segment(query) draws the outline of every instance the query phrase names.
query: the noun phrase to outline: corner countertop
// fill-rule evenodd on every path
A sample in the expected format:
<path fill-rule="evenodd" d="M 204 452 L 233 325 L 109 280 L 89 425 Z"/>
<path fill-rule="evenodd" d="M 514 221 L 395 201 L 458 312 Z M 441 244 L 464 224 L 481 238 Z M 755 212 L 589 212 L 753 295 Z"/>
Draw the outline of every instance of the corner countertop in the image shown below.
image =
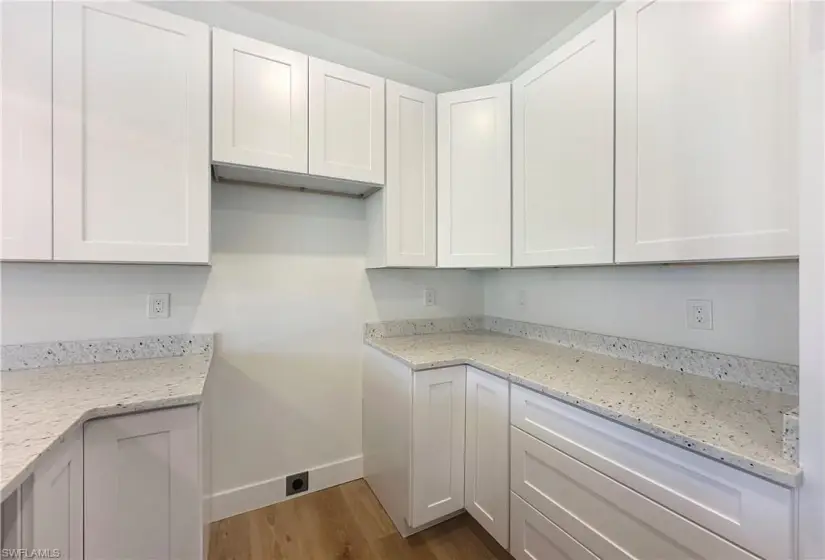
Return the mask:
<path fill-rule="evenodd" d="M 416 370 L 421 370 L 467 364 L 613 420 L 682 447 L 788 487 L 797 487 L 801 482 L 801 469 L 782 456 L 783 413 L 797 406 L 799 400 L 795 396 L 767 391 L 547 343 L 485 331 L 473 331 L 367 339 L 366 343 Z"/>
<path fill-rule="evenodd" d="M 82 424 L 91 419 L 134 412 L 200 403 L 212 355 L 208 353 L 174 357 L 64 366 L 6 372 L 0 374 L 0 480 L 3 500 L 12 493 L 36 468 L 39 460 L 76 429 L 82 429 Z"/>

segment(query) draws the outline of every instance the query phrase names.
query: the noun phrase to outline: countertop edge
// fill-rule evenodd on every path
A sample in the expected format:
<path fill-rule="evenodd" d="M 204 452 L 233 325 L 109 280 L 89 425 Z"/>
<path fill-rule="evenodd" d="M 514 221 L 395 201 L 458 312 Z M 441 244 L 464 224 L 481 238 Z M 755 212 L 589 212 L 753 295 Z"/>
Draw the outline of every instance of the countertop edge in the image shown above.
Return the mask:
<path fill-rule="evenodd" d="M 17 474 L 3 484 L 0 494 L 0 501 L 4 500 L 17 490 L 38 467 L 45 460 L 54 452 L 56 448 L 78 429 L 82 429 L 83 424 L 87 421 L 126 414 L 201 404 L 203 391 L 199 393 L 158 399 L 154 399 L 128 404 L 116 404 L 111 406 L 97 407 L 84 411 L 62 434 L 55 436 L 48 446 L 27 464 L 19 470 Z"/>
<path fill-rule="evenodd" d="M 365 344 L 402 363 L 414 371 L 419 371 L 459 365 L 470 366 L 510 381 L 520 386 L 537 392 L 576 407 L 598 415 L 606 419 L 636 430 L 683 449 L 708 458 L 779 485 L 789 488 L 796 488 L 802 484 L 802 469 L 798 468 L 793 472 L 784 470 L 735 453 L 669 429 L 621 414 L 613 410 L 572 395 L 556 391 L 551 388 L 469 358 L 459 358 L 437 362 L 412 363 L 367 338 Z"/>

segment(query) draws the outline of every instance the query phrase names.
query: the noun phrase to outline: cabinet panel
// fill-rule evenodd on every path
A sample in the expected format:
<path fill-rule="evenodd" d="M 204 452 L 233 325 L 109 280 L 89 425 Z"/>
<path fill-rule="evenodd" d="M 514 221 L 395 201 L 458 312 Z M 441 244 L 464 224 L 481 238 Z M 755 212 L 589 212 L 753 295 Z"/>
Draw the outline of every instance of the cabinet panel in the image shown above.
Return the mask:
<path fill-rule="evenodd" d="M 510 170 L 510 84 L 506 83 L 447 93 L 438 95 L 438 267 L 510 267 L 510 209 L 511 193 Z"/>
<path fill-rule="evenodd" d="M 611 12 L 513 82 L 513 266 L 601 264 L 613 262 L 614 32 L 614 16 Z"/>
<path fill-rule="evenodd" d="M 61 551 L 61 558 L 80 560 L 84 559 L 83 509 L 83 431 L 79 429 L 57 447 L 35 472 L 33 492 L 34 506 L 33 540 L 35 549 L 56 549 Z"/>
<path fill-rule="evenodd" d="M 413 383 L 412 503 L 411 526 L 416 527 L 464 508 L 465 366 L 447 368 L 415 372 Z"/>
<path fill-rule="evenodd" d="M 509 382 L 504 379 L 467 367 L 465 466 L 465 508 L 505 549 L 509 546 L 509 462 L 508 458 L 509 442 Z"/>
<path fill-rule="evenodd" d="M 436 168 L 435 163 L 436 121 L 436 95 L 429 92 L 388 81 L 387 86 L 387 183 L 383 193 L 385 200 L 387 266 L 409 266 L 432 267 L 436 266 Z"/>
<path fill-rule="evenodd" d="M 48 2 L 1 2 L 0 7 L 0 259 L 37 260 L 50 260 L 52 255 L 52 4 Z"/>
<path fill-rule="evenodd" d="M 689 3 L 660 1 L 642 3 L 626 2 L 617 8 L 616 95 L 616 262 L 671 261 L 798 256 L 797 189 L 792 159 L 794 154 L 791 28 L 791 2 L 736 2 Z"/>
<path fill-rule="evenodd" d="M 511 489 L 560 528 L 603 560 L 646 558 L 678 558 L 752 560 L 756 557 L 641 495 L 616 481 L 514 427 L 511 430 Z"/>
<path fill-rule="evenodd" d="M 294 172 L 306 173 L 308 169 L 308 56 L 219 29 L 213 29 L 212 93 L 213 97 L 213 161 Z"/>
<path fill-rule="evenodd" d="M 790 490 L 634 430 L 540 394 L 520 387 L 512 387 L 511 420 L 513 425 L 634 490 L 720 535 L 766 558 L 784 558 L 791 557 L 793 504 Z"/>
<path fill-rule="evenodd" d="M 511 543 L 510 552 L 516 560 L 599 560 L 589 550 L 515 494 L 511 492 Z"/>
<path fill-rule="evenodd" d="M 385 184 L 385 79 L 322 60 L 311 58 L 309 63 L 310 81 L 310 111 L 309 170 L 311 174 L 369 183 Z"/>
<path fill-rule="evenodd" d="M 209 26 L 136 3 L 54 3 L 54 195 L 55 259 L 89 261 L 208 262 L 210 208 L 209 137 Z"/>
<path fill-rule="evenodd" d="M 190 406 L 92 421 L 85 425 L 85 546 L 87 558 L 149 558 L 164 560 L 201 557 L 201 497 L 199 474 L 197 407 Z"/>

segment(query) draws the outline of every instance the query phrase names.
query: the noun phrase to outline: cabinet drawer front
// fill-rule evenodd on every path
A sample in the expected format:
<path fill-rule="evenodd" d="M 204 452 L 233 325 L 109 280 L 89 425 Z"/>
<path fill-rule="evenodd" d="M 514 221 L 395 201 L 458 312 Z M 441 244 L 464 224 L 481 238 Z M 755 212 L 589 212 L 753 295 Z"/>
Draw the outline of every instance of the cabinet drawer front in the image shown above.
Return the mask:
<path fill-rule="evenodd" d="M 792 554 L 792 495 L 790 490 L 654 438 L 532 391 L 514 386 L 511 392 L 511 420 L 513 425 L 672 510 L 766 558 L 789 558 Z"/>
<path fill-rule="evenodd" d="M 603 560 L 661 559 L 752 560 L 756 557 L 586 465 L 516 428 L 511 428 L 511 489 L 549 519 Z"/>
<path fill-rule="evenodd" d="M 558 559 L 581 560 L 599 560 L 596 556 L 581 544 L 514 493 L 511 493 L 511 505 L 510 532 L 511 542 L 510 553 L 518 560 L 554 560 Z"/>

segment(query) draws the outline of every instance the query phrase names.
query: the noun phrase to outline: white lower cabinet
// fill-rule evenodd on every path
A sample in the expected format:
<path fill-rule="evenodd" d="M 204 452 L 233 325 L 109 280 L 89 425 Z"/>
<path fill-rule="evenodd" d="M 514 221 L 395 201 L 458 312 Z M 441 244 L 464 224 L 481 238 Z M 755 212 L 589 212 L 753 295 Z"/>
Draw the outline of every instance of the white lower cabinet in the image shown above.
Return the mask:
<path fill-rule="evenodd" d="M 756 557 L 605 475 L 516 428 L 512 428 L 511 437 L 512 466 L 511 488 L 552 522 L 599 557 L 605 559 L 657 559 L 752 560 Z"/>
<path fill-rule="evenodd" d="M 409 367 L 373 348 L 365 348 L 363 382 L 363 429 L 364 477 L 402 536 L 406 537 L 462 510 L 465 502 L 465 403 L 466 366 L 459 366 L 414 372 Z"/>
<path fill-rule="evenodd" d="M 580 543 L 514 493 L 511 493 L 510 520 L 510 553 L 518 560 L 556 559 L 583 560 L 599 560 L 596 556 Z"/>
<path fill-rule="evenodd" d="M 412 526 L 417 527 L 464 508 L 465 378 L 465 366 L 456 366 L 447 368 L 415 372 L 413 377 L 412 434 Z"/>
<path fill-rule="evenodd" d="M 84 560 L 83 505 L 84 493 L 83 474 L 83 429 L 78 429 L 61 443 L 50 454 L 35 472 L 33 490 L 33 544 L 36 549 L 60 550 L 62 559 L 75 560 Z"/>
<path fill-rule="evenodd" d="M 507 453 L 509 436 L 509 381 L 467 366 L 466 400 L 465 481 L 464 501 L 466 510 L 506 549 L 509 542 L 508 500 L 509 488 L 509 458 Z"/>
<path fill-rule="evenodd" d="M 85 560 L 136 559 L 172 560 L 201 558 L 202 535 L 197 406 L 183 407 L 115 417 L 91 421 L 85 425 L 84 459 L 85 529 Z"/>
<path fill-rule="evenodd" d="M 518 560 L 632 560 L 794 560 L 794 491 L 565 403 L 465 365 L 418 372 L 373 348 L 366 348 L 364 364 L 364 476 L 400 532 L 405 537 L 464 509 Z"/>

